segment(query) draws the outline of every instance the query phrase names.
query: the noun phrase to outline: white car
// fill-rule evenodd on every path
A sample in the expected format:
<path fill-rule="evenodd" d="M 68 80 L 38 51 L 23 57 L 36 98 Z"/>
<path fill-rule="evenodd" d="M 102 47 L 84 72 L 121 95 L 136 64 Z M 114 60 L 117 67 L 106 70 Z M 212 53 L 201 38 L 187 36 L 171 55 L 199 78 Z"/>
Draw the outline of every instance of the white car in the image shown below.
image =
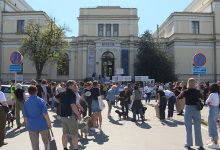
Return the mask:
<path fill-rule="evenodd" d="M 11 85 L 1 85 L 1 91 L 5 94 L 6 100 L 9 106 L 10 105 L 14 105 L 15 101 L 16 100 L 12 100 L 11 97 Z M 28 88 L 30 85 L 22 85 L 22 88 L 25 92 L 25 100 L 29 97 Z"/>

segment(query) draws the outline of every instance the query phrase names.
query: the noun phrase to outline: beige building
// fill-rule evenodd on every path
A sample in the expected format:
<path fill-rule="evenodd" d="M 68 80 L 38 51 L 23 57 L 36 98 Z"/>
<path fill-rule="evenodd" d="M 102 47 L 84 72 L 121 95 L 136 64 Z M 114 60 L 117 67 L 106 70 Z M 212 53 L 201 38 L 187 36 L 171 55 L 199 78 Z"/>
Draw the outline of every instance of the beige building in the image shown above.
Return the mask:
<path fill-rule="evenodd" d="M 112 76 L 117 74 L 116 70 L 123 68 L 124 75 L 133 75 L 134 69 L 133 70 L 134 58 L 137 52 L 138 30 L 138 22 L 137 9 L 133 8 L 121 8 L 117 6 L 100 6 L 96 8 L 80 8 L 80 14 L 78 18 L 79 24 L 79 33 L 78 37 L 74 38 L 71 44 L 71 62 L 72 67 L 69 68 L 74 68 L 70 74 L 71 78 L 80 79 L 88 77 L 91 77 L 94 72 L 98 77 L 99 75 L 106 76 Z"/>
<path fill-rule="evenodd" d="M 9 70 L 9 66 L 11 63 L 9 59 L 11 53 L 20 49 L 21 45 L 21 40 L 26 36 L 25 33 L 25 28 L 29 22 L 35 22 L 41 25 L 45 24 L 49 18 L 46 13 L 45 13 L 41 11 L 35 11 L 23 0 L 0 0 L 0 33 L 1 31 L 0 38 L 0 79 L 5 81 L 9 80 L 14 79 L 14 73 L 10 72 Z M 27 58 L 23 58 L 23 75 L 24 79 L 30 79 L 34 77 L 35 77 L 36 72 L 33 65 L 32 64 Z M 50 71 L 48 67 L 45 67 L 43 74 L 43 77 L 48 77 Z"/>
<path fill-rule="evenodd" d="M 82 79 L 90 77 L 95 73 L 97 78 L 99 75 L 106 76 L 112 76 L 117 74 L 116 70 L 120 70 L 123 69 L 125 75 L 133 75 L 134 70 L 133 69 L 134 59 L 137 50 L 138 32 L 138 22 L 137 9 L 133 8 L 121 8 L 117 6 L 109 6 L 107 7 L 102 6 L 95 8 L 81 8 L 78 19 L 79 23 L 79 35 L 76 37 L 66 38 L 70 45 L 67 51 L 66 58 L 62 60 L 63 66 L 60 68 L 57 67 L 58 63 L 51 63 L 44 67 L 42 78 L 57 80 L 78 79 Z M 14 78 L 14 73 L 9 71 L 9 66 L 11 63 L 9 60 L 10 54 L 14 51 L 19 49 L 21 45 L 21 41 L 25 36 L 25 27 L 31 22 L 35 22 L 42 25 L 46 24 L 49 18 L 46 13 L 33 10 L 24 0 L 8 0 L 6 1 L 0 0 L 1 18 L 0 23 L 1 38 L 0 53 L 0 76 L 1 80 L 10 80 Z M 35 78 L 36 74 L 35 68 L 31 61 L 24 57 L 23 64 L 23 73 L 19 76 L 23 76 L 24 80 L 28 80 Z"/>
<path fill-rule="evenodd" d="M 165 50 L 169 53 L 174 56 L 175 62 L 175 71 L 180 81 L 188 78 L 193 76 L 197 78 L 197 75 L 193 75 L 193 58 L 195 54 L 200 53 L 204 54 L 206 58 L 206 62 L 204 66 L 202 66 L 206 68 L 206 74 L 201 74 L 201 80 L 210 80 L 208 81 L 220 80 L 220 0 L 195 0 L 182 12 L 176 12 L 172 13 L 158 29 L 159 30 L 155 32 L 154 36 L 160 40 L 164 44 Z"/>

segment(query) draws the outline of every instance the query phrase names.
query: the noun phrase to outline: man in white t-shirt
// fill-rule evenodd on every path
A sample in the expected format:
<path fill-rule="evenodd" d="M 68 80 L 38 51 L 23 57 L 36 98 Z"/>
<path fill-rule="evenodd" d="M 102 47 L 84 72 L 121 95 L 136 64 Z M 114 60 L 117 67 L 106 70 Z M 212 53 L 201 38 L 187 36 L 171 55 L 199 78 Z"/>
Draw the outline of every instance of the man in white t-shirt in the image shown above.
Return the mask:
<path fill-rule="evenodd" d="M 147 100 L 149 105 L 150 102 L 151 96 L 151 91 L 147 85 L 144 87 L 144 92 L 146 96 L 146 102 L 147 104 Z"/>
<path fill-rule="evenodd" d="M 166 89 L 168 90 L 164 90 L 165 96 L 167 97 L 168 101 L 168 119 L 172 120 L 173 116 L 174 107 L 176 100 L 176 98 L 175 93 L 170 90 Z"/>
<path fill-rule="evenodd" d="M 6 117 L 7 113 L 8 107 L 4 93 L 1 91 L 0 92 L 0 147 L 3 147 L 1 146 L 8 144 L 4 142 L 5 134 Z"/>

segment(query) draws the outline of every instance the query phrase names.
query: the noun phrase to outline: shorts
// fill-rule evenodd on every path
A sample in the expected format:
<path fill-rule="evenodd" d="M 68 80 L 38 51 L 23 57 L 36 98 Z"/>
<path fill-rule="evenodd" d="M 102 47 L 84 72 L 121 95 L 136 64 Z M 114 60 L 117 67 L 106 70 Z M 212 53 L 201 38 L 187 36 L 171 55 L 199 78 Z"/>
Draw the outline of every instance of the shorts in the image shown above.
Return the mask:
<path fill-rule="evenodd" d="M 75 116 L 70 116 L 72 117 L 61 117 L 61 119 L 63 130 L 63 134 L 69 134 L 73 136 L 78 136 L 78 122 Z"/>
<path fill-rule="evenodd" d="M 91 112 L 100 112 L 101 110 L 99 106 L 98 100 L 94 100 L 93 98 L 91 108 Z"/>

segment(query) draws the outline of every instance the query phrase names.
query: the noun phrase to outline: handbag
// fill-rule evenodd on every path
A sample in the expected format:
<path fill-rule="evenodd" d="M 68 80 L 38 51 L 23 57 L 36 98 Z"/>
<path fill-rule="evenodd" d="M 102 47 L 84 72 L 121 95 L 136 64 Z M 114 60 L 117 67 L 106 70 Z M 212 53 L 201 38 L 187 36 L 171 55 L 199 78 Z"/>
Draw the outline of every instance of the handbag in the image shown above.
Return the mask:
<path fill-rule="evenodd" d="M 103 101 L 101 96 L 98 96 L 99 109 L 100 108 L 102 111 L 105 107 L 105 105 Z"/>
<path fill-rule="evenodd" d="M 198 110 L 202 110 L 204 105 L 203 104 L 201 101 L 202 100 L 200 100 L 196 102 L 196 105 Z"/>
<path fill-rule="evenodd" d="M 57 150 L 57 147 L 56 142 L 54 138 L 54 135 L 51 128 L 50 130 L 49 128 L 51 136 L 50 142 L 49 140 L 47 147 L 48 145 L 47 150 Z"/>

